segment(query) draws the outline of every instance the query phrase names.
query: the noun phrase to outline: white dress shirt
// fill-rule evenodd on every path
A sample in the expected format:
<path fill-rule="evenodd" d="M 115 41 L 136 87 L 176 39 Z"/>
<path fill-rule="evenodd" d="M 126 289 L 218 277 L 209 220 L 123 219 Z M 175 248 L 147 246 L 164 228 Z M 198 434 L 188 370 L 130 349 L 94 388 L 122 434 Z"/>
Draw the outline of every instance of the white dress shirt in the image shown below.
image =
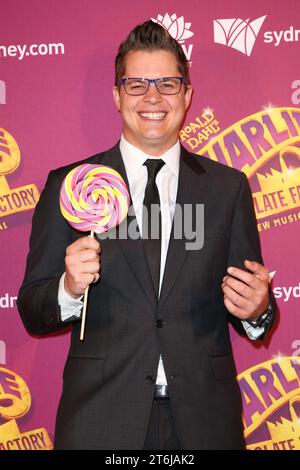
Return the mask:
<path fill-rule="evenodd" d="M 159 296 L 161 288 L 164 272 L 173 218 L 175 210 L 177 194 L 179 170 L 180 148 L 180 144 L 178 140 L 176 144 L 160 157 L 165 163 L 157 175 L 156 180 L 160 198 L 162 227 L 161 252 L 160 280 L 159 285 Z M 143 163 L 148 159 L 158 159 L 145 153 L 125 140 L 123 135 L 120 141 L 120 150 L 125 167 L 129 185 L 132 201 L 140 232 L 142 233 L 142 209 L 146 185 L 148 178 L 147 168 Z M 71 316 L 80 316 L 83 304 L 82 300 L 82 296 L 78 299 L 73 298 L 67 294 L 64 288 L 64 279 L 65 273 L 60 280 L 58 296 L 58 302 L 61 308 L 61 317 L 63 321 L 67 320 Z M 157 373 L 156 384 L 161 385 L 167 385 L 162 356 L 160 356 Z M 264 332 L 264 328 L 256 329 L 252 328 L 247 322 L 242 322 L 249 338 L 253 340 L 257 338 Z"/>

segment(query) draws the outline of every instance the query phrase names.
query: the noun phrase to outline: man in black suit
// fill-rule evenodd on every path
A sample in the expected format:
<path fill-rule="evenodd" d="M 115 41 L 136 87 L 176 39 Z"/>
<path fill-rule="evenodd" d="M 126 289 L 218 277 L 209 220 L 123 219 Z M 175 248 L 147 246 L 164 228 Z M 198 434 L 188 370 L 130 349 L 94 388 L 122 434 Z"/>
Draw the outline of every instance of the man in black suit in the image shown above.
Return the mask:
<path fill-rule="evenodd" d="M 55 443 L 58 449 L 244 449 L 241 414 L 241 402 L 228 330 L 228 320 L 242 333 L 253 339 L 264 337 L 274 318 L 274 307 L 269 294 L 268 271 L 263 267 L 250 189 L 246 177 L 236 170 L 188 152 L 178 142 L 178 134 L 192 95 L 187 62 L 180 46 L 161 26 L 150 21 L 136 27 L 120 46 L 116 60 L 114 99 L 123 121 L 123 132 L 120 142 L 112 149 L 83 161 L 88 163 L 108 165 L 121 173 L 129 187 L 134 213 L 127 218 L 128 227 L 135 222 L 138 227 L 138 237 L 124 237 L 93 239 L 71 228 L 61 215 L 59 208 L 59 191 L 65 175 L 80 162 L 50 172 L 34 216 L 26 273 L 18 298 L 18 307 L 25 325 L 31 333 L 41 335 L 62 329 L 72 323 L 71 345 L 64 371 L 64 386 L 57 417 Z M 176 233 L 177 223 L 186 207 L 191 208 L 196 235 L 204 228 L 204 246 L 193 245 L 184 229 L 180 238 Z M 151 203 L 160 205 L 158 238 L 147 238 L 146 230 Z M 91 284 L 85 338 L 83 342 L 79 339 L 82 293 Z M 199 204 L 204 206 L 204 218 L 196 221 Z"/>

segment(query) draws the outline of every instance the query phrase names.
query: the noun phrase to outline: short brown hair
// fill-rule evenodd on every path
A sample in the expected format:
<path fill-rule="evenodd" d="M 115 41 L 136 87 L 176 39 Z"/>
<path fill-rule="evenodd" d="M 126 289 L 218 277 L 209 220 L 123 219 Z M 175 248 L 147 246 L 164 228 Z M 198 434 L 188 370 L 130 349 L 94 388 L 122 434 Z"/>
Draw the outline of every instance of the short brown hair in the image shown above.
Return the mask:
<path fill-rule="evenodd" d="M 125 58 L 128 53 L 132 51 L 143 50 L 148 51 L 165 50 L 170 52 L 175 55 L 177 62 L 178 70 L 188 84 L 189 82 L 189 73 L 187 60 L 181 47 L 175 39 L 170 35 L 166 29 L 157 23 L 150 20 L 142 24 L 138 25 L 132 30 L 124 41 L 120 44 L 115 61 L 115 85 L 117 87 L 125 71 Z"/>

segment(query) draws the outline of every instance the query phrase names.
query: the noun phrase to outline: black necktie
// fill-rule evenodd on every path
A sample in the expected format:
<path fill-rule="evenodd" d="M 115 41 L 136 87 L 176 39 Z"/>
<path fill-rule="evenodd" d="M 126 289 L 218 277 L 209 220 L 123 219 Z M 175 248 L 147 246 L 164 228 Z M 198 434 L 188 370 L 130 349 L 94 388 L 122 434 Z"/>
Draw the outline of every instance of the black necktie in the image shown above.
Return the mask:
<path fill-rule="evenodd" d="M 157 297 L 159 290 L 160 271 L 161 253 L 161 224 L 160 199 L 158 189 L 155 180 L 158 173 L 165 163 L 162 159 L 147 159 L 144 164 L 147 168 L 148 172 L 148 177 L 143 204 L 143 223 L 142 232 L 144 248 L 147 260 L 151 274 L 153 283 Z"/>

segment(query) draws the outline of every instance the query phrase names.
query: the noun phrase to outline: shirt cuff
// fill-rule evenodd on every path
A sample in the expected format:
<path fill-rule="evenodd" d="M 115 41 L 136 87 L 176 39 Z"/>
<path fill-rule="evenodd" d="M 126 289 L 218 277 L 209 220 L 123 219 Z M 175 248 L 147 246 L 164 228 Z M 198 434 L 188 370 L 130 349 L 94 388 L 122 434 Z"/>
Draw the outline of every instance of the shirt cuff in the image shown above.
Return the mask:
<path fill-rule="evenodd" d="M 61 315 L 61 320 L 64 321 L 68 320 L 71 317 L 80 317 L 83 304 L 82 300 L 83 296 L 81 296 L 77 299 L 70 296 L 65 290 L 64 286 L 65 272 L 61 277 L 59 284 L 58 297 L 58 304 L 60 305 Z"/>
<path fill-rule="evenodd" d="M 250 339 L 254 341 L 255 340 L 262 336 L 265 332 L 265 327 L 263 326 L 260 328 L 255 328 L 250 325 L 247 321 L 242 321 L 242 324 L 249 338 Z"/>

